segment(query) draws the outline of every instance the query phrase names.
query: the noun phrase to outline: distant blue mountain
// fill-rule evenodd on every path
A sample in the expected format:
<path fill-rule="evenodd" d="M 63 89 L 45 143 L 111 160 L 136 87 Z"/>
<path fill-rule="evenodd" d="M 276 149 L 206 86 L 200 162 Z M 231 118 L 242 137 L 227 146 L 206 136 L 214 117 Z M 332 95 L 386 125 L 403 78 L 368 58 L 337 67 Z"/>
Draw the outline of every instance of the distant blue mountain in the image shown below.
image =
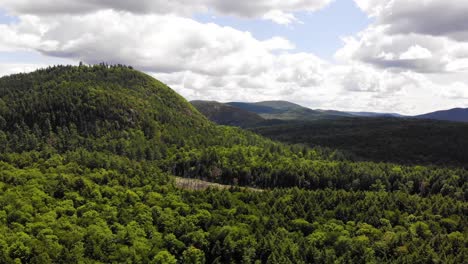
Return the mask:
<path fill-rule="evenodd" d="M 468 108 L 456 108 L 448 110 L 434 112 L 426 114 L 414 116 L 407 116 L 396 113 L 362 112 L 350 112 L 331 110 L 312 109 L 293 103 L 286 101 L 272 101 L 256 102 L 252 103 L 248 102 L 231 102 L 223 104 L 219 103 L 214 108 L 214 102 L 209 102 L 199 101 L 194 103 L 197 108 L 202 109 L 204 113 L 209 112 L 210 119 L 217 119 L 213 121 L 222 124 L 226 124 L 226 122 L 241 123 L 247 120 L 249 124 L 256 123 L 261 119 L 268 120 L 289 120 L 310 121 L 326 119 L 349 118 L 358 117 L 365 118 L 408 118 L 429 119 L 445 121 L 468 122 Z M 231 119 L 227 118 L 230 115 Z M 215 118 L 213 116 L 219 117 Z"/>
<path fill-rule="evenodd" d="M 400 114 L 394 113 L 385 113 L 367 112 L 345 112 L 354 116 L 361 117 L 405 117 L 405 116 Z"/>
<path fill-rule="evenodd" d="M 454 109 L 438 111 L 421 115 L 415 116 L 415 118 L 426 119 L 431 119 L 447 121 L 464 122 L 468 122 L 468 108 L 454 108 Z"/>
<path fill-rule="evenodd" d="M 227 103 L 228 105 L 242 109 L 248 111 L 253 112 L 268 120 L 274 119 L 283 120 L 300 120 L 307 121 L 305 120 L 334 119 L 339 118 L 350 115 L 343 112 L 335 111 L 314 110 L 297 104 L 286 101 L 264 101 L 262 102 L 249 103 L 241 102 L 233 102 Z"/>

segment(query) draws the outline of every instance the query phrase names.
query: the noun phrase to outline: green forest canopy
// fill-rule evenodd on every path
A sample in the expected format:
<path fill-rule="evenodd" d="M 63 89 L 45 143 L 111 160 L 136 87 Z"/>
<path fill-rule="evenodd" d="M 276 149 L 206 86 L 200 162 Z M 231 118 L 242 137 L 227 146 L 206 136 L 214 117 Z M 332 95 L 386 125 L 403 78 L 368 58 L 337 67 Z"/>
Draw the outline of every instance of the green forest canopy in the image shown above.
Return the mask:
<path fill-rule="evenodd" d="M 328 263 L 332 262 L 355 263 L 391 262 L 410 263 L 462 263 L 467 257 L 468 174 L 464 168 L 433 166 L 400 165 L 394 163 L 352 162 L 341 152 L 327 148 L 284 145 L 240 129 L 214 125 L 168 87 L 148 76 L 125 66 L 101 64 L 89 67 L 56 66 L 26 74 L 11 75 L 0 79 L 0 263 L 80 263 L 84 262 L 171 263 Z M 253 192 L 241 189 L 197 191 L 178 190 L 174 187 L 172 175 L 197 178 L 223 183 L 245 185 L 263 188 L 264 192 Z"/>

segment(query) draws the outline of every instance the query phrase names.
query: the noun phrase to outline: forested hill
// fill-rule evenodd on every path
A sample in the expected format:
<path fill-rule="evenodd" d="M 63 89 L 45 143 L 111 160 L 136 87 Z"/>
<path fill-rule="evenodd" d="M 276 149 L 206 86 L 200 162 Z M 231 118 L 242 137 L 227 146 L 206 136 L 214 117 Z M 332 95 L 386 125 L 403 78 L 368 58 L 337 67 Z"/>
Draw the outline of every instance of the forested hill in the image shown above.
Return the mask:
<path fill-rule="evenodd" d="M 254 126 L 266 120 L 254 112 L 250 112 L 240 108 L 226 104 L 221 103 L 213 101 L 191 101 L 190 103 L 199 111 L 209 119 L 217 124 L 234 126 L 243 127 L 249 127 Z"/>
<path fill-rule="evenodd" d="M 409 166 L 391 163 L 355 162 L 338 150 L 278 143 L 241 129 L 214 125 L 184 99 L 165 85 L 147 75 L 126 66 L 101 65 L 91 66 L 56 66 L 26 74 L 18 74 L 0 78 L 0 263 L 285 263 L 463 263 L 467 256 L 468 172 L 463 167 Z M 176 188 L 173 182 L 174 176 L 196 178 L 219 183 L 256 187 L 263 191 L 235 188 L 220 190 L 190 191 Z"/>
<path fill-rule="evenodd" d="M 463 122 L 468 122 L 468 108 L 455 108 L 453 109 L 438 111 L 421 115 L 415 116 L 415 118 L 426 119 L 444 120 L 448 121 Z"/>
<path fill-rule="evenodd" d="M 111 166 L 107 160 L 110 154 L 132 160 L 149 162 L 162 171 L 178 176 L 203 179 L 225 184 L 236 184 L 262 188 L 289 187 L 295 186 L 310 189 L 319 189 L 327 187 L 360 190 L 371 190 L 379 186 L 387 190 L 397 190 L 404 189 L 412 194 L 433 194 L 442 192 L 443 180 L 437 171 L 429 168 L 423 170 L 409 166 L 396 170 L 393 164 L 365 162 L 354 162 L 346 155 L 330 148 L 293 146 L 277 143 L 247 131 L 232 127 L 218 126 L 210 122 L 183 98 L 168 87 L 151 77 L 125 66 L 110 66 L 101 64 L 93 66 L 64 66 L 52 67 L 27 74 L 19 74 L 0 78 L 0 159 L 11 161 L 13 153 L 22 153 L 16 164 L 22 166 L 32 160 L 47 159 L 54 154 L 66 155 L 71 159 L 80 158 L 79 163 L 89 166 Z M 452 170 L 460 177 L 449 183 L 455 190 L 448 195 L 460 198 L 468 196 L 463 190 L 468 172 Z M 429 184 L 421 190 L 421 184 L 429 180 Z M 410 188 L 404 187 L 408 182 L 413 182 Z"/>
<path fill-rule="evenodd" d="M 192 149 L 209 146 L 222 145 L 226 147 L 239 144 L 256 144 L 260 146 L 273 143 L 253 134 L 236 129 L 218 127 L 197 111 L 193 106 L 167 86 L 147 75 L 125 66 L 110 66 L 102 64 L 91 66 L 63 66 L 51 67 L 26 74 L 18 74 L 0 78 L 0 153 L 31 151 L 48 149 L 62 153 L 79 149 L 90 151 L 106 152 L 139 160 L 160 160 L 171 157 L 180 148 Z M 226 136 L 233 133 L 237 136 Z"/>
<path fill-rule="evenodd" d="M 19 74 L 0 78 L 0 129 L 12 135 L 11 139 L 20 141 L 2 145 L 4 149 L 13 150 L 32 150 L 42 144 L 41 139 L 48 138 L 47 143 L 61 150 L 78 146 L 81 142 L 59 142 L 71 136 L 83 135 L 83 141 L 87 137 L 108 137 L 108 142 L 118 138 L 117 134 L 125 131 L 142 132 L 144 137 L 167 141 L 181 140 L 192 135 L 196 137 L 193 131 L 209 131 L 213 126 L 197 111 L 180 96 L 162 83 L 142 73 L 123 66 L 114 66 L 98 65 L 90 67 L 83 66 L 79 67 L 65 66 L 53 67 L 26 74 Z M 30 134 L 31 138 L 25 143 L 21 135 Z M 166 136 L 176 131 L 176 135 Z"/>
<path fill-rule="evenodd" d="M 233 102 L 226 104 L 247 111 L 255 113 L 266 119 L 291 120 L 309 120 L 330 119 L 334 119 L 339 118 L 345 116 L 352 116 L 344 112 L 334 111 L 313 110 L 290 102 L 284 101 L 265 101 L 263 102 L 250 103 L 238 102 Z"/>
<path fill-rule="evenodd" d="M 236 128 L 217 126 L 204 117 L 193 106 L 167 86 L 145 74 L 122 65 L 112 66 L 102 64 L 91 66 L 63 66 L 51 67 L 26 74 L 17 74 L 0 78 L 0 153 L 4 160 L 9 161 L 13 153 L 21 153 L 23 161 L 17 160 L 18 164 L 28 163 L 33 156 L 47 159 L 54 154 L 73 155 L 69 153 L 78 153 L 86 166 L 97 166 L 102 163 L 110 166 L 106 160 L 110 154 L 132 160 L 152 162 L 161 170 L 180 176 L 203 178 L 224 183 L 238 182 L 247 185 L 262 182 L 263 186 L 271 186 L 282 181 L 271 177 L 274 170 L 286 168 L 278 166 L 288 160 L 279 161 L 285 157 L 299 158 L 296 154 L 306 154 L 312 157 L 328 159 L 333 153 L 327 150 L 303 151 L 302 148 L 285 146 L 263 138 L 253 133 Z M 252 168 L 245 165 L 245 159 L 252 156 L 276 165 L 251 173 Z M 296 185 L 295 181 L 283 180 L 290 185 Z M 255 166 L 267 165 L 260 162 Z"/>

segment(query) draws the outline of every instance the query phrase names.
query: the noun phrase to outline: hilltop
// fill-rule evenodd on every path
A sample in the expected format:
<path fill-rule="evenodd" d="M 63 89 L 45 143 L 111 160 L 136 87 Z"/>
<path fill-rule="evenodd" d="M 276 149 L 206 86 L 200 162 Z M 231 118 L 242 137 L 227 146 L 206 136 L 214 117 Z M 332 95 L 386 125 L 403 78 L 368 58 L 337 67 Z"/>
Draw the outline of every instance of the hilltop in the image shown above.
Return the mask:
<path fill-rule="evenodd" d="M 27 74 L 18 74 L 0 78 L 0 129 L 4 131 L 9 140 L 8 144 L 1 144 L 3 151 L 27 151 L 41 148 L 46 144 L 62 152 L 84 146 L 99 150 L 107 150 L 133 157 L 137 155 L 159 155 L 157 146 L 167 146 L 189 140 L 195 131 L 202 133 L 212 133 L 215 127 L 191 105 L 187 101 L 165 85 L 145 74 L 126 67 L 99 65 L 90 67 L 83 66 L 79 67 L 66 66 L 52 67 Z M 122 144 L 121 138 L 133 139 L 133 145 Z M 151 144 L 144 144 L 144 141 L 151 141 Z M 28 141 L 24 142 L 24 137 L 29 137 Z"/>

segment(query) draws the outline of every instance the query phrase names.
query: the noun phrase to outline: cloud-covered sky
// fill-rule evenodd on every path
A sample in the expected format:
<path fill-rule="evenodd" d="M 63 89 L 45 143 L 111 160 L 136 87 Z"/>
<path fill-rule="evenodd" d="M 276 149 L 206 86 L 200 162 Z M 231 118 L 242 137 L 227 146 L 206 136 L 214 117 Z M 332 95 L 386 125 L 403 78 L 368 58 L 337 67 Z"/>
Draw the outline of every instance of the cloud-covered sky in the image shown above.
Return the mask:
<path fill-rule="evenodd" d="M 257 0 L 133 0 L 0 0 L 0 75 L 33 70 L 47 65 L 108 62 L 132 65 L 165 82 L 188 99 L 228 101 L 289 100 L 312 108 L 363 111 L 399 112 L 405 114 L 416 114 L 454 107 L 468 107 L 468 1 L 463 0 Z"/>

